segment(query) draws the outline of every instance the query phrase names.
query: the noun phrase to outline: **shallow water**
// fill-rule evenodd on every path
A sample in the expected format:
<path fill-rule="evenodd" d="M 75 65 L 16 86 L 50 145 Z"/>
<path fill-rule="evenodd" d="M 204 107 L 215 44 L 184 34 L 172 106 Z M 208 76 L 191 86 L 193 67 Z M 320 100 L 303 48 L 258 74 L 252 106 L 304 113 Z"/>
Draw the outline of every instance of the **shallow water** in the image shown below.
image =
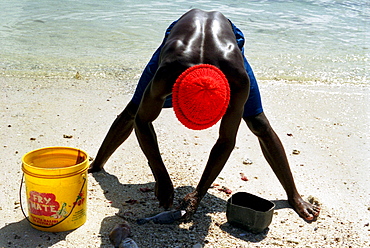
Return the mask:
<path fill-rule="evenodd" d="M 246 37 L 246 55 L 254 70 L 258 79 L 281 79 L 301 82 L 316 81 L 331 83 L 369 83 L 370 3 L 366 0 L 311 0 L 287 1 L 277 0 L 243 1 L 239 0 L 209 1 L 202 0 L 189 2 L 184 0 L 159 1 L 147 0 L 138 1 L 130 0 L 82 0 L 78 1 L 70 0 L 59 1 L 43 0 L 15 0 L 0 4 L 0 73 L 4 75 L 62 77 L 73 77 L 77 71 L 85 78 L 97 77 L 119 79 L 137 77 L 154 51 L 161 42 L 164 31 L 169 24 L 191 8 L 221 11 L 243 31 Z"/>

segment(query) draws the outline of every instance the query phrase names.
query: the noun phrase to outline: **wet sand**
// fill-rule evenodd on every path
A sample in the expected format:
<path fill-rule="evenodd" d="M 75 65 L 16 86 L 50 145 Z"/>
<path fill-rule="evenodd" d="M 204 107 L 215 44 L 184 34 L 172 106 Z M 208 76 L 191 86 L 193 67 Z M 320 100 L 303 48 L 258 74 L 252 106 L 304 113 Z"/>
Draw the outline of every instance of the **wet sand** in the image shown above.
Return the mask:
<path fill-rule="evenodd" d="M 243 122 L 240 127 L 236 147 L 224 169 L 215 182 L 219 186 L 209 189 L 192 221 L 188 223 L 176 223 L 168 225 L 158 225 L 151 223 L 137 226 L 136 219 L 161 212 L 153 192 L 141 192 L 140 188 L 154 188 L 154 179 L 134 134 L 119 148 L 106 165 L 106 171 L 88 176 L 88 219 L 83 226 L 73 231 L 60 233 L 41 232 L 30 227 L 21 212 L 18 193 L 21 177 L 21 157 L 28 151 L 47 146 L 69 146 L 81 148 L 94 157 L 112 122 L 129 101 L 136 79 L 119 81 L 95 79 L 85 79 L 82 74 L 81 79 L 26 78 L 0 77 L 1 93 L 0 132 L 1 136 L 0 159 L 2 170 L 0 177 L 0 247 L 111 247 L 108 236 L 110 230 L 124 219 L 130 223 L 133 233 L 132 237 L 140 247 L 366 247 L 370 245 L 370 178 L 369 116 L 370 96 L 369 85 L 331 85 L 318 83 L 306 84 L 266 81 L 260 83 L 265 112 L 285 147 L 298 190 L 306 199 L 310 198 L 321 204 L 322 212 L 316 222 L 308 223 L 301 219 L 287 204 L 284 191 L 263 156 L 256 139 Z M 172 109 L 165 109 L 154 123 L 163 157 L 175 187 L 175 204 L 196 186 L 217 136 L 217 126 L 203 131 L 192 131 L 185 128 L 176 120 Z M 252 234 L 229 225 L 226 218 L 226 201 L 231 196 L 219 190 L 224 185 L 234 193 L 245 191 L 276 202 L 276 210 L 271 224 L 267 230 L 260 234 Z M 240 173 L 244 173 L 248 181 L 241 180 Z M 253 163 L 243 164 L 248 159 Z M 295 149 L 300 154 L 292 154 Z"/>

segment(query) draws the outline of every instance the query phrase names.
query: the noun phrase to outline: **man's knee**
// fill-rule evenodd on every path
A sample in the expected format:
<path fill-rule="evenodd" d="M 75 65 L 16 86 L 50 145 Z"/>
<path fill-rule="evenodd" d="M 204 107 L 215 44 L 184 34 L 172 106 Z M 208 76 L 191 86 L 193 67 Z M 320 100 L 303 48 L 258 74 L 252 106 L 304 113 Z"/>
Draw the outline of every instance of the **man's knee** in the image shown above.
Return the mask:
<path fill-rule="evenodd" d="M 117 117 L 117 119 L 121 119 L 122 118 L 128 120 L 134 120 L 137 113 L 138 108 L 139 106 L 135 103 L 132 101 L 130 101 L 126 107 Z"/>
<path fill-rule="evenodd" d="M 263 112 L 259 114 L 254 116 L 243 117 L 243 118 L 251 131 L 257 136 L 259 137 L 267 135 L 272 131 L 272 129 L 268 120 Z"/>

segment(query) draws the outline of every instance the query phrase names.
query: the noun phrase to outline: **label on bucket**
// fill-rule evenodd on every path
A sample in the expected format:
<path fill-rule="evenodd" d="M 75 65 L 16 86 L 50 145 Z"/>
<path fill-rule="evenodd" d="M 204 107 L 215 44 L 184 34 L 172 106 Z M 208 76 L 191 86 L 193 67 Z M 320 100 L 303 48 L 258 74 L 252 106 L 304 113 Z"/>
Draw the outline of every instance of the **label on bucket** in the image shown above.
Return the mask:
<path fill-rule="evenodd" d="M 65 202 L 61 203 L 57 201 L 55 194 L 51 193 L 43 193 L 35 191 L 30 191 L 28 201 L 30 216 L 32 216 L 32 221 L 36 224 L 48 226 L 54 225 L 60 221 L 64 218 L 68 216 L 69 212 L 67 211 L 67 203 Z M 85 199 L 83 193 L 80 193 L 77 198 L 75 202 L 73 202 L 72 206 L 68 206 L 70 208 L 75 205 L 80 206 L 84 203 Z M 84 216 L 85 214 L 84 208 L 76 213 L 76 216 L 73 216 L 74 221 Z"/>
<path fill-rule="evenodd" d="M 29 204 L 29 209 L 32 214 L 44 216 L 50 216 L 55 215 L 58 211 L 60 207 L 60 203 L 56 201 L 56 196 L 52 193 L 40 193 L 35 191 L 31 191 L 30 193 Z"/>

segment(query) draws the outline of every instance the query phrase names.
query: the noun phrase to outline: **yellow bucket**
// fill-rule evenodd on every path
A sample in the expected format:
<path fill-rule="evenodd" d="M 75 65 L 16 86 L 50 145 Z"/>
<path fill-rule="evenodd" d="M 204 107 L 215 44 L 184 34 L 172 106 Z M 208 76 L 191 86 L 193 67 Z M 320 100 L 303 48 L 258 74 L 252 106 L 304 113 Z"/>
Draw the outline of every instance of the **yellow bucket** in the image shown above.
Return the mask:
<path fill-rule="evenodd" d="M 86 220 L 87 204 L 87 170 L 89 165 L 87 153 L 79 149 L 66 147 L 48 147 L 35 150 L 28 153 L 22 157 L 22 169 L 24 173 L 29 217 L 27 219 L 33 227 L 39 230 L 53 232 L 60 232 L 75 229 L 84 224 Z"/>

